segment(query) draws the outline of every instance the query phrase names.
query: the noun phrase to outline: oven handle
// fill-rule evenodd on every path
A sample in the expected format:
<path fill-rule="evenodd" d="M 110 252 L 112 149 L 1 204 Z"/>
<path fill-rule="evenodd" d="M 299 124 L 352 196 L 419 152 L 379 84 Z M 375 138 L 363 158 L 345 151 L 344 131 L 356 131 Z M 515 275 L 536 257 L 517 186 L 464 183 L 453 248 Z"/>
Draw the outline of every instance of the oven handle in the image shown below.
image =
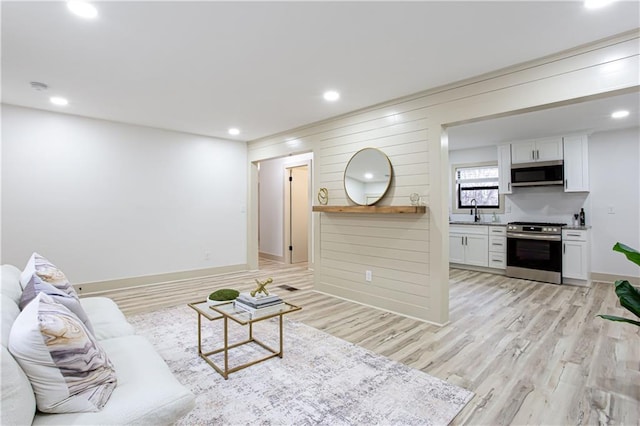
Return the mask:
<path fill-rule="evenodd" d="M 507 238 L 524 239 L 533 240 L 556 241 L 561 241 L 561 235 L 534 235 L 530 234 L 522 233 L 507 232 Z"/>

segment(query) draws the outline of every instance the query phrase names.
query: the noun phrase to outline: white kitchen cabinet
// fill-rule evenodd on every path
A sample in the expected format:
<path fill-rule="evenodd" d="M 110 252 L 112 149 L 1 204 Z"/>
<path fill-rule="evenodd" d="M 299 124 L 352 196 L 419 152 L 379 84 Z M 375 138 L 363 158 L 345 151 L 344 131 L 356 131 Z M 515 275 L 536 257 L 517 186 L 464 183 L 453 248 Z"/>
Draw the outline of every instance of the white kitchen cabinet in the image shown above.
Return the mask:
<path fill-rule="evenodd" d="M 555 137 L 553 138 L 549 138 L 520 142 L 511 144 L 511 161 L 513 164 L 534 162 L 562 160 L 563 158 L 563 137 Z"/>
<path fill-rule="evenodd" d="M 511 177 L 511 144 L 497 146 L 498 152 L 499 185 L 499 194 L 512 194 Z"/>
<path fill-rule="evenodd" d="M 564 188 L 565 192 L 589 192 L 588 148 L 588 141 L 586 135 L 575 135 L 564 137 L 564 179 L 565 177 Z"/>
<path fill-rule="evenodd" d="M 590 259 L 589 236 L 587 230 L 581 230 L 563 229 L 562 233 L 563 249 L 563 270 L 562 275 L 563 279 L 563 283 L 578 284 L 588 284 L 590 273 Z"/>
<path fill-rule="evenodd" d="M 506 226 L 490 226 L 489 229 L 488 257 L 488 266 L 492 268 L 501 269 L 506 269 Z"/>
<path fill-rule="evenodd" d="M 450 263 L 455 263 L 467 265 L 488 267 L 488 227 L 483 225 L 451 225 L 450 230 L 449 239 L 450 243 L 449 258 Z"/>

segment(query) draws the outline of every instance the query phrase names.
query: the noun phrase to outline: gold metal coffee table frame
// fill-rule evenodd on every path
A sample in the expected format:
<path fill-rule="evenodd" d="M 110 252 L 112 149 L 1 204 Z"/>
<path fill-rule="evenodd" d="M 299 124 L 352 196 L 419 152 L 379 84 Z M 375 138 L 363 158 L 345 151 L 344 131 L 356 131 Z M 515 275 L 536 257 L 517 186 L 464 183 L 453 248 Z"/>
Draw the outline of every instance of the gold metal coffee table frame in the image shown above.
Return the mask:
<path fill-rule="evenodd" d="M 227 380 L 229 374 L 275 357 L 283 358 L 283 315 L 301 310 L 301 307 L 286 302 L 281 311 L 260 316 L 253 316 L 247 312 L 235 307 L 232 301 L 213 306 L 209 306 L 206 300 L 197 302 L 187 304 L 198 313 L 198 355 Z M 208 321 L 223 320 L 223 346 L 211 351 L 203 352 L 202 343 L 202 319 L 203 315 Z M 253 336 L 253 323 L 266 320 L 278 316 L 279 328 L 279 348 L 276 350 Z M 229 368 L 229 350 L 249 343 L 255 343 L 269 352 L 266 356 L 257 359 L 240 365 Z M 229 344 L 229 335 L 228 331 L 229 319 L 243 326 L 248 324 L 248 338 L 240 342 Z M 218 366 L 209 356 L 224 352 L 224 366 Z"/>

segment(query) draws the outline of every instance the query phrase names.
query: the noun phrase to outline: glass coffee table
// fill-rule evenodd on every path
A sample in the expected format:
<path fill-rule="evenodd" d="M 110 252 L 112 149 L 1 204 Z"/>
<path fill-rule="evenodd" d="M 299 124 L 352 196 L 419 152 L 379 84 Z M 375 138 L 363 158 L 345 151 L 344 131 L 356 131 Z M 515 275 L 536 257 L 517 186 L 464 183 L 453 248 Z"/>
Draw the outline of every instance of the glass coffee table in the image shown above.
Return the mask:
<path fill-rule="evenodd" d="M 280 311 L 263 314 L 252 314 L 234 306 L 233 301 L 227 302 L 209 307 L 207 300 L 187 304 L 198 313 L 198 354 L 220 374 L 227 380 L 229 374 L 277 356 L 283 358 L 283 316 L 290 313 L 301 310 L 302 308 L 286 302 Z M 204 352 L 202 346 L 202 316 L 209 321 L 223 320 L 223 346 L 211 351 Z M 275 349 L 254 337 L 253 324 L 265 320 L 278 317 L 279 329 L 279 348 Z M 266 356 L 229 368 L 229 350 L 244 345 L 252 343 L 257 344 L 268 352 Z M 248 338 L 242 341 L 229 344 L 229 319 L 243 326 L 248 325 Z M 219 366 L 212 360 L 210 356 L 223 352 L 224 366 Z"/>

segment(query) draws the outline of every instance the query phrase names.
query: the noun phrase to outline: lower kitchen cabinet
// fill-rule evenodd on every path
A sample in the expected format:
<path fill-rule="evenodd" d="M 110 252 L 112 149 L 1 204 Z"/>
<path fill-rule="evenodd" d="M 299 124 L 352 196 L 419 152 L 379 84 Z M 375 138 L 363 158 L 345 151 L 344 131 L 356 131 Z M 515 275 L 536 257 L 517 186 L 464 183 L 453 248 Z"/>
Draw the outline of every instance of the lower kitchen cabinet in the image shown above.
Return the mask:
<path fill-rule="evenodd" d="M 506 270 L 506 230 L 505 226 L 491 226 L 489 229 L 489 244 L 488 249 L 489 253 L 488 266 L 491 268 Z"/>
<path fill-rule="evenodd" d="M 449 242 L 450 251 L 449 258 L 450 263 L 487 267 L 489 263 L 488 248 L 488 226 L 478 225 L 450 225 Z"/>
<path fill-rule="evenodd" d="M 589 236 L 587 230 L 579 230 L 565 229 L 562 231 L 563 251 L 563 270 L 562 275 L 563 279 L 563 283 L 580 284 L 588 284 L 590 276 L 590 255 Z"/>

